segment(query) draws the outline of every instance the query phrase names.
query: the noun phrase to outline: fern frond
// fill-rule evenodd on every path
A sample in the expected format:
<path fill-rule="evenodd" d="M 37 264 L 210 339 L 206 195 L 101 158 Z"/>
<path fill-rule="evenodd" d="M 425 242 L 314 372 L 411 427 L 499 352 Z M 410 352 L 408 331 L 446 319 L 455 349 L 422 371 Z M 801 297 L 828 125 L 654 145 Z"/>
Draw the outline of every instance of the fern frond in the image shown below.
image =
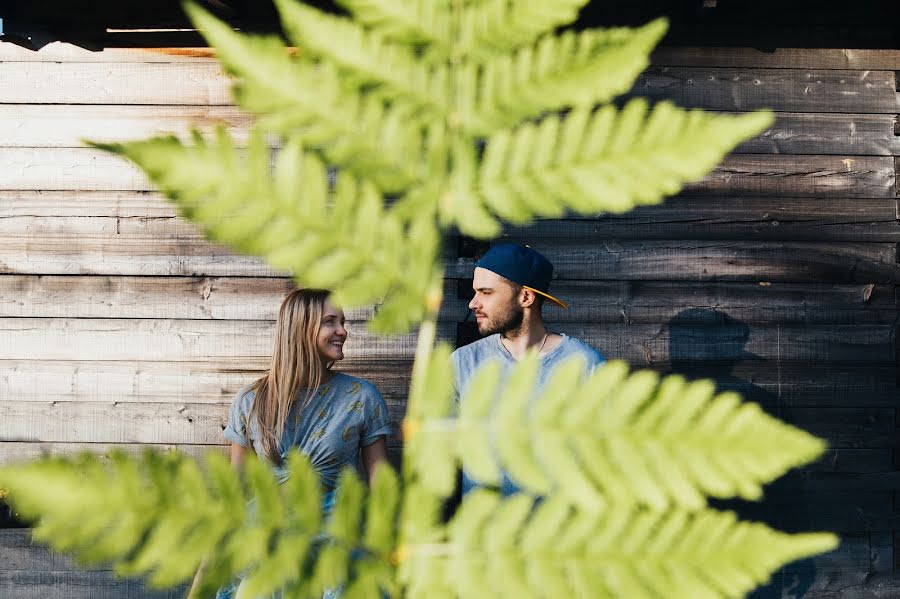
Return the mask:
<path fill-rule="evenodd" d="M 540 122 L 498 132 L 488 139 L 477 177 L 468 197 L 477 197 L 475 206 L 514 223 L 524 223 L 535 217 L 559 217 L 568 211 L 588 215 L 603 212 L 621 213 L 639 205 L 659 203 L 665 196 L 677 193 L 685 183 L 699 179 L 712 170 L 725 154 L 744 139 L 765 129 L 773 120 L 770 112 L 760 112 L 730 116 L 682 110 L 667 102 L 657 103 L 649 113 L 646 101 L 636 98 L 619 111 L 609 104 L 594 112 L 578 107 L 565 116 L 549 116 Z M 444 219 L 457 223 L 466 234 L 486 238 L 490 228 L 471 226 L 458 206 L 442 207 Z"/>
<path fill-rule="evenodd" d="M 739 597 L 769 579 L 770 574 L 786 563 L 835 548 L 837 540 L 833 534 L 783 534 L 760 524 L 737 521 L 733 514 L 706 510 L 699 512 L 655 512 L 616 504 L 599 513 L 582 511 L 558 497 L 551 497 L 534 507 L 529 497 L 519 495 L 503 500 L 496 493 L 480 490 L 467 495 L 449 527 L 449 537 L 441 552 L 431 544 L 410 547 L 410 560 L 419 559 L 419 570 L 406 570 L 408 586 L 423 585 L 415 579 L 419 571 L 426 571 L 422 561 L 442 562 L 431 567 L 431 571 L 443 569 L 445 579 L 461 597 L 618 597 L 660 599 L 713 599 Z"/>
<path fill-rule="evenodd" d="M 404 101 L 413 108 L 412 115 L 420 118 L 439 119 L 446 117 L 447 92 L 433 94 L 431 79 L 441 79 L 440 73 L 432 73 L 432 69 L 446 69 L 445 66 L 429 68 L 410 47 L 386 40 L 379 32 L 369 30 L 349 19 L 330 15 L 293 0 L 276 0 L 282 23 L 291 41 L 314 57 L 331 61 L 339 67 L 342 80 L 356 87 L 364 89 L 391 102 Z"/>
<path fill-rule="evenodd" d="M 205 475 L 194 460 L 174 453 L 165 456 L 148 452 L 139 457 L 116 454 L 107 463 L 87 453 L 75 459 L 48 458 L 0 469 L 0 478 L 10 491 L 10 499 L 23 515 L 38 518 L 34 537 L 89 563 L 112 562 L 120 573 L 132 575 L 150 572 L 153 585 L 171 586 L 191 578 L 203 559 L 208 560 L 197 596 L 212 596 L 216 588 L 243 570 L 250 596 L 266 595 L 280 588 L 318 591 L 355 581 L 358 573 L 377 588 L 394 588 L 390 549 L 396 546 L 396 530 L 379 521 L 396 522 L 398 480 L 389 466 L 382 465 L 376 475 L 377 491 L 367 512 L 363 485 L 350 472 L 342 476 L 337 501 L 329 519 L 322 521 L 318 478 L 304 456 L 292 453 L 287 462 L 288 482 L 279 486 L 267 464 L 253 458 L 245 464 L 245 487 L 222 455 L 207 455 Z"/>
<path fill-rule="evenodd" d="M 415 107 L 401 102 L 388 106 L 379 98 L 347 86 L 335 66 L 327 63 L 319 65 L 306 56 L 291 57 L 279 38 L 241 35 L 196 5 L 187 4 L 186 9 L 192 20 L 216 49 L 222 64 L 239 79 L 234 86 L 235 99 L 244 108 L 261 116 L 258 125 L 268 131 L 289 136 L 299 136 L 309 148 L 319 150 L 330 163 L 365 176 L 386 193 L 400 193 L 420 179 L 421 134 L 412 117 Z"/>
<path fill-rule="evenodd" d="M 338 0 L 337 3 L 348 9 L 360 23 L 377 31 L 386 38 L 416 46 L 426 46 L 426 53 L 436 57 L 445 57 L 449 54 L 450 20 L 446 3 L 432 0 Z"/>
<path fill-rule="evenodd" d="M 508 128 L 546 113 L 576 106 L 588 107 L 608 101 L 630 89 L 636 76 L 647 67 L 651 51 L 666 32 L 667 26 L 665 19 L 657 19 L 640 28 L 595 29 L 579 32 L 567 31 L 559 35 L 545 35 L 533 46 L 525 46 L 510 54 L 504 54 L 487 60 L 480 66 L 476 105 L 470 119 L 462 125 L 476 136 L 486 136 L 502 128 Z"/>
<path fill-rule="evenodd" d="M 337 175 L 333 196 L 329 192 L 328 173 L 318 156 L 304 151 L 298 139 L 289 140 L 277 155 L 273 169 L 270 165 L 272 155 L 260 131 L 251 135 L 246 152 L 239 152 L 223 130 L 212 143 L 197 136 L 194 145 L 185 145 L 174 137 L 155 138 L 147 141 L 118 144 L 94 144 L 99 148 L 127 157 L 143 169 L 154 184 L 181 207 L 188 218 L 200 225 L 213 240 L 226 242 L 244 253 L 263 256 L 275 268 L 290 270 L 300 285 L 333 289 L 335 301 L 350 306 L 382 301 L 386 303 L 371 324 L 381 330 L 404 330 L 423 316 L 425 288 L 435 269 L 440 240 L 434 222 L 427 213 L 410 223 L 388 211 L 374 186 L 344 173 Z M 405 243 L 411 237 L 418 245 Z M 424 276 L 413 280 L 412 273 Z"/>
<path fill-rule="evenodd" d="M 460 17 L 459 38 L 457 48 L 462 54 L 478 58 L 505 53 L 524 45 L 529 45 L 542 35 L 553 31 L 559 26 L 571 23 L 576 19 L 581 8 L 588 0 L 542 0 L 538 2 L 531 0 L 485 0 L 481 2 L 472 3 L 464 8 Z"/>
<path fill-rule="evenodd" d="M 582 361 L 575 359 L 558 367 L 539 396 L 532 391 L 539 362 L 532 353 L 506 374 L 494 363 L 480 368 L 464 392 L 457 421 L 448 421 L 446 409 L 436 402 L 435 412 L 411 411 L 407 428 L 421 433 L 411 439 L 417 453 L 410 456 L 410 464 L 425 485 L 438 494 L 445 492 L 448 482 L 434 473 L 446 471 L 449 464 L 461 463 L 471 478 L 490 487 L 499 484 L 501 470 L 530 495 L 544 496 L 555 493 L 583 509 L 599 510 L 609 503 L 665 509 L 672 506 L 695 511 L 706 506 L 705 496 L 761 499 L 762 485 L 818 457 L 825 448 L 823 441 L 765 414 L 755 403 L 742 403 L 736 393 L 715 394 L 711 381 L 688 383 L 680 376 L 668 376 L 660 383 L 652 370 L 630 374 L 623 362 L 609 362 L 585 380 Z M 433 371 L 449 377 L 449 366 L 434 365 Z M 766 447 L 760 447 L 757 439 L 767 439 Z M 428 454 L 427 462 L 418 454 Z"/>

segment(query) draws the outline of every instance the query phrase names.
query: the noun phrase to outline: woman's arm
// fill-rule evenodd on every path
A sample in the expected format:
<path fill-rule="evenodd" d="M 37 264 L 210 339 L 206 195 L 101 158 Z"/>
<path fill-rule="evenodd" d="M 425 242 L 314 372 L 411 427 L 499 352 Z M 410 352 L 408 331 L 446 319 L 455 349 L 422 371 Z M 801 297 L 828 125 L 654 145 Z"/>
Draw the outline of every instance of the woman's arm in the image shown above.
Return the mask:
<path fill-rule="evenodd" d="M 242 470 L 246 448 L 243 447 L 235 443 L 231 443 L 231 464 L 233 468 L 239 472 Z"/>
<path fill-rule="evenodd" d="M 362 447 L 362 458 L 368 477 L 369 483 L 372 483 L 375 470 L 378 464 L 387 459 L 385 437 L 381 436 L 374 442 L 368 445 Z"/>

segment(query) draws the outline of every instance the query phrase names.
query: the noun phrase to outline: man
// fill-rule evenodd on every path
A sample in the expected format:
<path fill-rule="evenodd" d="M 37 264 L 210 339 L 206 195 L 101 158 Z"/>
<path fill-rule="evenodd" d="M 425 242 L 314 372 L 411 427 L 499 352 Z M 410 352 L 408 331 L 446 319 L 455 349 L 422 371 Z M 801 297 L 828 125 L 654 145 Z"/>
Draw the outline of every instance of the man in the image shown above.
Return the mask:
<path fill-rule="evenodd" d="M 546 300 L 566 309 L 568 305 L 549 294 L 549 286 L 554 269 L 549 260 L 532 248 L 515 244 L 502 244 L 491 247 L 477 263 L 473 277 L 474 296 L 468 306 L 475 314 L 479 333 L 485 337 L 453 352 L 452 359 L 458 400 L 464 397 L 467 385 L 478 367 L 490 360 L 500 361 L 504 372 L 508 372 L 529 349 L 536 349 L 540 357 L 540 367 L 536 382 L 537 390 L 545 385 L 555 367 L 571 356 L 582 356 L 588 373 L 604 362 L 603 355 L 579 339 L 547 330 L 540 310 Z M 516 492 L 519 488 L 504 474 L 501 490 L 505 496 Z M 463 472 L 463 494 L 477 485 Z"/>

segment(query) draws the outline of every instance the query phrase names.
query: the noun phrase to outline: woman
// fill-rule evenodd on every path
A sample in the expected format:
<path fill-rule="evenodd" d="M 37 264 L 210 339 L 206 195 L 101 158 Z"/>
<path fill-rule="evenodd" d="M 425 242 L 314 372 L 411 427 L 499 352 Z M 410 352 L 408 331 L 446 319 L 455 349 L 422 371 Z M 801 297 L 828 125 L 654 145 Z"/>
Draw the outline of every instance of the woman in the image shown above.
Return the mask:
<path fill-rule="evenodd" d="M 390 431 L 386 404 L 377 389 L 369 382 L 332 370 L 334 363 L 344 358 L 343 346 L 347 338 L 343 311 L 328 300 L 329 291 L 316 289 L 300 289 L 290 293 L 282 303 L 276 325 L 274 349 L 268 372 L 238 394 L 231 408 L 224 435 L 231 443 L 231 463 L 239 470 L 249 447 L 271 464 L 279 482 L 286 480 L 285 461 L 290 450 L 297 448 L 307 456 L 321 479 L 323 511 L 327 513 L 333 505 L 336 485 L 341 472 L 346 466 L 364 467 L 370 480 L 378 463 L 386 459 L 386 437 Z M 230 597 L 231 587 L 220 590 L 217 598 Z"/>

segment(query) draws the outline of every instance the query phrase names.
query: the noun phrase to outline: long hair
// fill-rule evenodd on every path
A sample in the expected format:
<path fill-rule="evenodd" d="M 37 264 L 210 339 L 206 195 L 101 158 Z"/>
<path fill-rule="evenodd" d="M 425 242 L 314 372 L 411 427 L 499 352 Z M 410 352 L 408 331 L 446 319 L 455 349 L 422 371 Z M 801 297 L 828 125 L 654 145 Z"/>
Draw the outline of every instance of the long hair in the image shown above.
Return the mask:
<path fill-rule="evenodd" d="M 320 289 L 299 289 L 291 292 L 282 302 L 276 324 L 274 347 L 268 371 L 250 386 L 256 394 L 250 412 L 250 420 L 257 422 L 261 436 L 259 441 L 266 457 L 275 464 L 282 464 L 280 448 L 288 416 L 294 402 L 299 400 L 298 395 L 301 389 L 306 389 L 298 410 L 302 411 L 311 400 L 320 386 L 324 369 L 317 348 L 317 339 L 326 300 L 331 292 Z"/>

